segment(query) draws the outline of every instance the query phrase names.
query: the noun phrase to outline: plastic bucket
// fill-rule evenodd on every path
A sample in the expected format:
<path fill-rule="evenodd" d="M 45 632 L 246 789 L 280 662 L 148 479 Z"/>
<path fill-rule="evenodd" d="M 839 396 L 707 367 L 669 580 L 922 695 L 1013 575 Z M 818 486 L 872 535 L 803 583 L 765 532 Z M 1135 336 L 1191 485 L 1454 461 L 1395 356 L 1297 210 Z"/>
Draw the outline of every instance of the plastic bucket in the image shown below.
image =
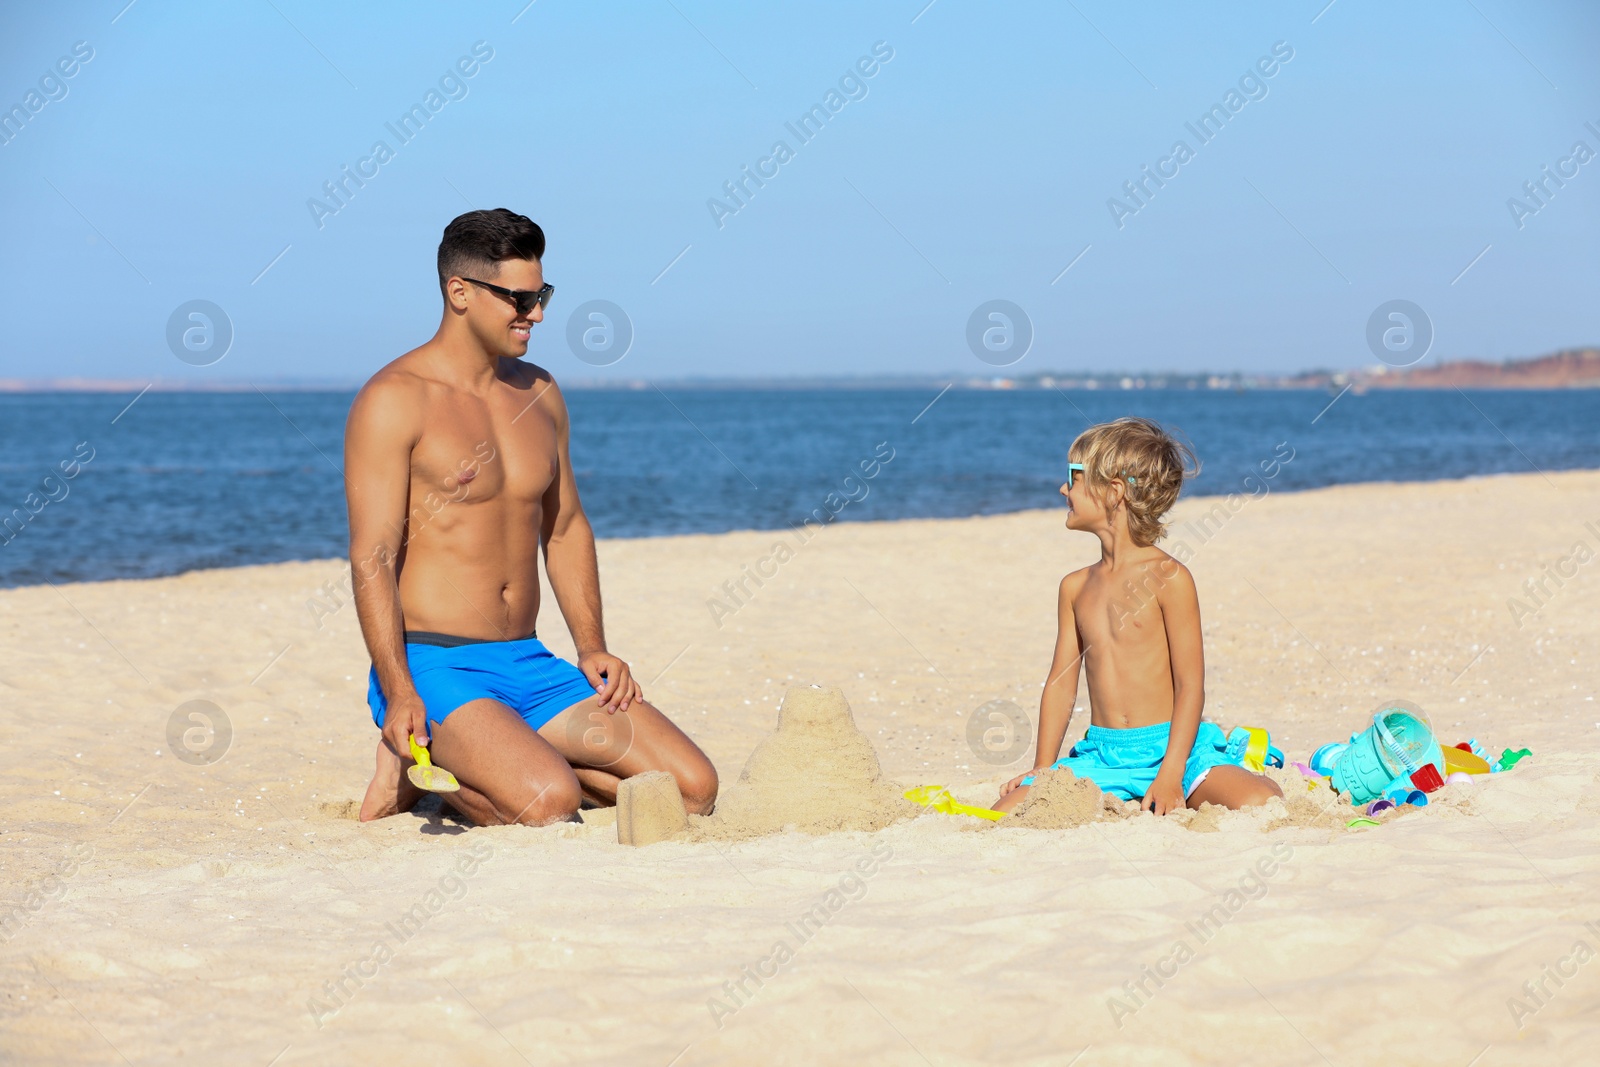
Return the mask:
<path fill-rule="evenodd" d="M 1362 804 L 1380 797 L 1399 772 L 1390 768 L 1384 757 L 1375 724 L 1353 737 L 1333 768 L 1332 781 L 1336 790 L 1348 796 L 1353 803 Z"/>
<path fill-rule="evenodd" d="M 1421 710 L 1403 706 L 1387 706 L 1376 712 L 1368 729 L 1352 737 L 1348 747 L 1335 764 L 1332 777 L 1335 788 L 1356 803 L 1363 803 L 1380 797 L 1395 779 L 1409 777 L 1424 765 L 1431 764 L 1443 770 L 1443 754 Z"/>
<path fill-rule="evenodd" d="M 1382 710 L 1375 716 L 1373 728 L 1381 745 L 1381 753 L 1398 775 L 1410 776 L 1429 763 L 1442 772 L 1444 768 L 1443 753 L 1425 718 L 1401 706 Z"/>

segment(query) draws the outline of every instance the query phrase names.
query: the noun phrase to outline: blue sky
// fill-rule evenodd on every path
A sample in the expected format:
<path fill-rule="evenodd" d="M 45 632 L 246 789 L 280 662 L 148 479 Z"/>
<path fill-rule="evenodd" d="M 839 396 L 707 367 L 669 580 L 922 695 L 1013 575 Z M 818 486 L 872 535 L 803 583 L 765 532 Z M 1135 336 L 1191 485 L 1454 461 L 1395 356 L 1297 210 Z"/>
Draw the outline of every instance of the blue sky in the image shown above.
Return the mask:
<path fill-rule="evenodd" d="M 550 238 L 544 270 L 558 291 L 529 355 L 569 379 L 989 372 L 966 344 L 968 318 L 985 300 L 1012 300 L 1032 321 L 1034 345 L 1013 371 L 1210 369 L 1276 372 L 1370 364 L 1365 325 L 1377 305 L 1401 297 L 1423 307 L 1436 332 L 1430 359 L 1516 356 L 1599 342 L 1600 157 L 1581 166 L 1534 211 L 1515 219 L 1507 203 L 1583 143 L 1600 153 L 1599 77 L 1593 58 L 1600 14 L 1593 4 L 1480 1 L 1231 3 L 1222 14 L 1189 4 L 905 2 L 784 4 L 673 2 L 330 5 L 301 0 L 222 3 L 113 2 L 8 8 L 0 38 L 0 107 L 39 106 L 0 149 L 7 324 L 0 378 L 359 379 L 433 333 L 440 311 L 432 260 L 443 225 L 469 207 L 509 206 L 540 221 Z M 579 361 L 566 343 L 569 316 L 592 299 L 622 307 L 635 335 L 625 359 L 602 369 Z M 234 340 L 220 362 L 192 367 L 168 350 L 168 318 L 197 298 L 224 309 Z M 317 219 L 307 202 L 364 158 L 376 171 L 336 213 Z M 1255 71 L 1242 105 L 1207 144 L 1186 128 Z M 744 167 L 777 169 L 732 215 L 707 206 Z M 1107 207 L 1146 166 L 1177 171 L 1131 215 Z M 445 78 L 440 107 L 406 144 L 387 128 Z M 784 125 L 830 102 L 838 108 L 806 143 Z M 69 78 L 47 78 L 80 41 L 94 52 Z M 1255 65 L 1280 42 L 1294 54 L 1264 78 Z M 479 41 L 493 58 L 457 71 Z M 1181 139 L 1193 158 L 1162 164 Z M 876 46 L 893 58 L 855 70 Z M 370 161 L 380 139 L 393 158 Z"/>

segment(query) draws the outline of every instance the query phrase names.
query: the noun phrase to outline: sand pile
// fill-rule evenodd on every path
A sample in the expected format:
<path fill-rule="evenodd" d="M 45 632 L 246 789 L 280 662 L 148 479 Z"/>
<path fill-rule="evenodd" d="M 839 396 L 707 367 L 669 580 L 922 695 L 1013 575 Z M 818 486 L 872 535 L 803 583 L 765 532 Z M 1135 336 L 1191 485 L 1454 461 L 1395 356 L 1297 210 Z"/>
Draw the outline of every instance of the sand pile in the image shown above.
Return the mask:
<path fill-rule="evenodd" d="M 1193 832 L 1204 833 L 1213 833 L 1220 832 L 1222 828 L 1222 819 L 1230 810 L 1217 804 L 1206 803 L 1195 809 L 1188 809 L 1169 814 L 1180 818 L 1185 828 Z"/>
<path fill-rule="evenodd" d="M 1265 833 L 1283 827 L 1314 827 L 1343 830 L 1349 820 L 1363 813 L 1321 782 L 1311 784 L 1297 772 L 1272 769 L 1267 772 L 1282 787 L 1285 799 L 1239 814 L 1214 804 L 1171 812 L 1164 818 L 1197 833 L 1216 833 L 1228 825 L 1236 829 L 1248 824 Z M 1036 778 L 1027 798 L 1010 818 L 997 823 L 983 823 L 980 828 L 999 826 L 1024 826 L 1037 829 L 1068 829 L 1092 822 L 1134 819 L 1142 815 L 1138 801 L 1124 802 L 1100 791 L 1092 781 L 1075 777 L 1069 770 L 1046 771 Z M 1435 794 L 1433 799 L 1457 810 L 1470 811 L 1472 798 L 1464 786 L 1451 795 Z M 1415 813 L 1425 809 L 1405 808 L 1380 813 L 1378 820 Z"/>
<path fill-rule="evenodd" d="M 793 829 L 809 834 L 879 830 L 894 822 L 921 814 L 923 809 L 902 797 L 900 789 L 883 778 L 876 751 L 855 723 L 850 707 L 839 688 L 808 687 L 788 689 L 780 708 L 776 730 L 754 750 L 737 781 L 724 791 L 712 816 L 694 819 L 695 836 L 705 840 L 753 837 Z"/>
<path fill-rule="evenodd" d="M 1352 806 L 1347 798 L 1337 793 L 1321 781 L 1307 779 L 1296 770 L 1269 769 L 1266 773 L 1277 782 L 1283 792 L 1284 815 L 1267 819 L 1260 828 L 1266 833 L 1284 826 L 1344 829 L 1348 821 L 1361 815 L 1365 809 Z M 1267 808 L 1275 808 L 1277 802 L 1272 802 Z"/>
<path fill-rule="evenodd" d="M 1003 824 L 1009 826 L 1021 826 L 1038 829 L 1063 829 L 1077 827 L 1101 818 L 1109 812 L 1102 793 L 1092 780 L 1077 778 L 1069 769 L 1048 770 L 1036 776 L 1026 799 Z"/>

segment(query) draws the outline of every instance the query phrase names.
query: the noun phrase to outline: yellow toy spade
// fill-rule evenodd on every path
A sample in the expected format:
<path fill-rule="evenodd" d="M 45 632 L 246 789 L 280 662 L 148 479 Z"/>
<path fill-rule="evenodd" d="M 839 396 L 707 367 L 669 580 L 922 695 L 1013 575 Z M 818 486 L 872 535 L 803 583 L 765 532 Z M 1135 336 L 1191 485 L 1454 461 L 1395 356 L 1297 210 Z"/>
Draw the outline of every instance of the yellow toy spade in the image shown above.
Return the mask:
<path fill-rule="evenodd" d="M 905 792 L 905 798 L 941 813 L 965 815 L 995 821 L 1005 817 L 1006 813 L 959 802 L 951 795 L 946 787 L 938 785 L 930 785 L 916 787 Z"/>
<path fill-rule="evenodd" d="M 452 793 L 460 790 L 460 784 L 452 773 L 433 765 L 427 748 L 421 745 L 414 735 L 409 738 L 411 751 L 415 764 L 407 770 L 408 778 L 413 785 L 422 790 L 438 793 Z"/>

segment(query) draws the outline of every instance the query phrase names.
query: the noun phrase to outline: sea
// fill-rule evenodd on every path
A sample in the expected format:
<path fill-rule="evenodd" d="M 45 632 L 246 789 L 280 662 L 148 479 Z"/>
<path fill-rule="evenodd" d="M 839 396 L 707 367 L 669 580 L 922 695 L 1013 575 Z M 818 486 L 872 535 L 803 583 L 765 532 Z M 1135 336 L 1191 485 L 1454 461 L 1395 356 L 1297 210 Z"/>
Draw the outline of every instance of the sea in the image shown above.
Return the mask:
<path fill-rule="evenodd" d="M 1185 435 L 1202 461 L 1186 494 L 1291 492 L 1349 483 L 1427 481 L 1600 467 L 1600 391 L 1392 391 L 979 389 L 934 387 L 780 389 L 657 387 L 568 390 L 574 467 L 584 507 L 599 538 L 637 538 L 744 529 L 782 529 L 817 517 L 846 522 L 985 515 L 1059 506 L 1068 444 L 1088 424 L 1125 415 L 1149 416 Z M 170 575 L 196 569 L 343 556 L 347 552 L 341 441 L 352 392 L 246 390 L 234 392 L 20 393 L 0 395 L 0 587 Z"/>

